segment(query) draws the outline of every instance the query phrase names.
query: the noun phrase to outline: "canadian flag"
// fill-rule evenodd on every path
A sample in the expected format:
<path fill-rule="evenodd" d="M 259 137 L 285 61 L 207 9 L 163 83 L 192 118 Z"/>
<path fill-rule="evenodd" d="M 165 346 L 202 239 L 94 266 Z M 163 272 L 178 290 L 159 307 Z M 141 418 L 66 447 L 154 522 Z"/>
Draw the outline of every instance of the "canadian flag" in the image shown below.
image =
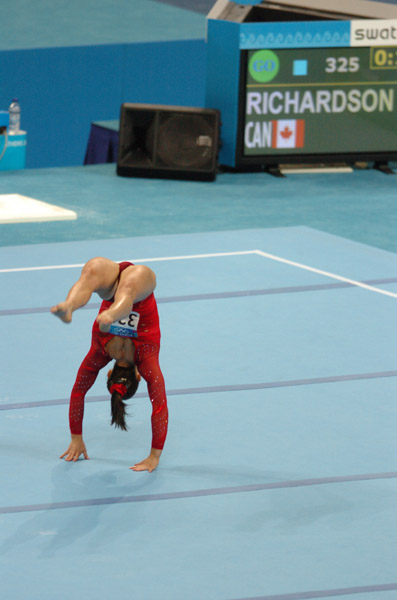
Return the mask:
<path fill-rule="evenodd" d="M 297 120 L 277 120 L 273 121 L 272 146 L 274 148 L 284 149 L 293 148 L 304 148 L 305 122 L 302 118 Z"/>

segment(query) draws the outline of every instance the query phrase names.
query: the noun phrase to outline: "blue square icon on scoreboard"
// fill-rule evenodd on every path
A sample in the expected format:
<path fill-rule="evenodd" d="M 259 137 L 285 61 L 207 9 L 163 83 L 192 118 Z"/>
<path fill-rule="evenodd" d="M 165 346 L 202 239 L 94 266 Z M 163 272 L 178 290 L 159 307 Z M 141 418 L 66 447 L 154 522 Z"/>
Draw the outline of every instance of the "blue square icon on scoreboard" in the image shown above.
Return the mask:
<path fill-rule="evenodd" d="M 306 60 L 294 60 L 293 63 L 293 75 L 296 76 L 306 76 L 308 73 L 308 61 Z"/>

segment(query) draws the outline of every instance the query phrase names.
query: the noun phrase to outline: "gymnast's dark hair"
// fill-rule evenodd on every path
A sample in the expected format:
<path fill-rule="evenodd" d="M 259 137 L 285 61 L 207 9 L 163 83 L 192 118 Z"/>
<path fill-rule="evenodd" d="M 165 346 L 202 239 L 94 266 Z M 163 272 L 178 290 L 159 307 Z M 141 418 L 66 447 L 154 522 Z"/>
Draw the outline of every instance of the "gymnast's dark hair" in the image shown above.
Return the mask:
<path fill-rule="evenodd" d="M 112 417 L 111 424 L 127 432 L 127 426 L 125 420 L 127 414 L 126 409 L 126 405 L 124 401 L 129 399 L 135 394 L 139 384 L 136 374 L 135 365 L 128 367 L 122 367 L 115 363 L 113 370 L 109 372 L 108 376 L 107 385 L 108 389 L 111 394 L 111 415 Z"/>

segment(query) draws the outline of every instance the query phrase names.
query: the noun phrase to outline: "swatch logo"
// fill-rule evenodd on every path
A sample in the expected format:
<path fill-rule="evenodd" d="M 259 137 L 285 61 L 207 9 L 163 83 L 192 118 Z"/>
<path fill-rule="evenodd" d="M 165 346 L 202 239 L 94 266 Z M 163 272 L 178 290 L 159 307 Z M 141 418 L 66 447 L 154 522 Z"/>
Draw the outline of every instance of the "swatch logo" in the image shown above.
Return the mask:
<path fill-rule="evenodd" d="M 397 44 L 397 19 L 392 20 L 377 20 L 355 21 L 351 21 L 351 46 L 356 47 L 386 46 L 393 46 Z"/>

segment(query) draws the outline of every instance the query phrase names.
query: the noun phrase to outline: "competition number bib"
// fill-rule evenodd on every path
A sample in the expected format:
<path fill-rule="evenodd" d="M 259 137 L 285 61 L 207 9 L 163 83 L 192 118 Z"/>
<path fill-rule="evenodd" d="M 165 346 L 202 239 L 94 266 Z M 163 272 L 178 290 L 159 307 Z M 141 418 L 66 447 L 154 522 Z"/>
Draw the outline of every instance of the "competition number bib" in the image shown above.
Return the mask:
<path fill-rule="evenodd" d="M 110 327 L 109 332 L 111 334 L 123 337 L 132 337 L 134 338 L 138 336 L 137 330 L 140 317 L 139 313 L 135 312 L 131 312 L 127 318 L 117 321 L 113 322 Z"/>

